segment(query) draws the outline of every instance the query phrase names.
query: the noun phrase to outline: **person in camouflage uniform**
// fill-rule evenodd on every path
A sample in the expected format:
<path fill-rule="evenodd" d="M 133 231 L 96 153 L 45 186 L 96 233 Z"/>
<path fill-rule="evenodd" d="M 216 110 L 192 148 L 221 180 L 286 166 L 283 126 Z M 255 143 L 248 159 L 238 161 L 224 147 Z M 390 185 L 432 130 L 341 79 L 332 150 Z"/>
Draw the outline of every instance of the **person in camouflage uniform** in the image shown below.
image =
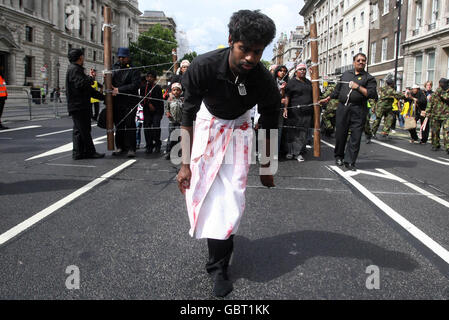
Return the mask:
<path fill-rule="evenodd" d="M 372 99 L 369 99 L 368 102 L 368 106 L 369 112 L 368 112 L 365 124 L 364 131 L 366 138 L 366 143 L 369 144 L 371 143 L 371 139 L 373 135 L 370 123 L 370 121 L 372 113 L 375 113 L 376 103 L 377 103 L 376 100 Z"/>
<path fill-rule="evenodd" d="M 331 135 L 334 131 L 336 115 L 336 112 L 338 104 L 338 99 L 331 99 L 327 104 L 325 109 L 322 115 L 322 123 L 324 127 L 324 134 L 327 136 L 331 136 Z M 335 83 L 329 83 L 326 89 L 326 90 L 321 97 L 321 99 L 325 99 L 330 96 L 334 89 L 335 89 L 336 85 Z"/>
<path fill-rule="evenodd" d="M 379 99 L 377 103 L 375 114 L 376 114 L 376 118 L 373 124 L 372 133 L 374 137 L 377 132 L 378 128 L 383 116 L 384 118 L 384 125 L 381 134 L 383 137 L 387 137 L 394 120 L 393 105 L 394 99 L 400 100 L 401 99 L 405 99 L 405 96 L 401 93 L 397 92 L 394 88 L 394 83 L 393 79 L 389 78 L 386 81 L 386 85 L 379 90 Z"/>
<path fill-rule="evenodd" d="M 440 147 L 440 131 L 443 127 L 443 145 L 446 150 L 449 154 L 449 99 L 448 80 L 442 77 L 439 82 L 439 88 L 432 94 L 425 111 L 426 113 L 426 117 L 428 117 L 430 121 L 432 133 L 432 150 L 437 151 Z"/>

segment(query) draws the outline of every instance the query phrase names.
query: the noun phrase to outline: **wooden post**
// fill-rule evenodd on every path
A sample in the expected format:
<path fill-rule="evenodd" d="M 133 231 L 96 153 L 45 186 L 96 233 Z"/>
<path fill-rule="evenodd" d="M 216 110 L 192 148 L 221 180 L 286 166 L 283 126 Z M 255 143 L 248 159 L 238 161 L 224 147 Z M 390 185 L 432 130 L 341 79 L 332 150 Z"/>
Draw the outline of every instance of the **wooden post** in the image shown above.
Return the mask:
<path fill-rule="evenodd" d="M 113 113 L 112 86 L 112 49 L 111 42 L 112 38 L 110 25 L 111 23 L 111 8 L 106 6 L 105 5 L 104 12 L 104 24 L 105 22 L 104 31 L 104 68 L 106 72 L 104 76 L 104 83 L 106 90 L 105 105 L 106 103 L 106 118 L 107 138 L 108 150 L 114 150 Z"/>
<path fill-rule="evenodd" d="M 177 62 L 178 58 L 177 55 L 177 51 L 175 47 L 173 50 L 172 48 L 172 60 L 174 64 L 174 73 L 175 75 L 179 67 Z"/>
<path fill-rule="evenodd" d="M 318 104 L 320 92 L 319 87 L 319 82 L 314 80 L 318 80 L 319 76 L 318 61 L 318 48 L 317 33 L 317 29 L 316 22 L 313 22 L 310 26 L 311 52 L 311 58 L 312 62 L 311 75 L 313 91 L 314 114 L 314 157 L 320 157 L 320 114 L 321 108 Z"/>

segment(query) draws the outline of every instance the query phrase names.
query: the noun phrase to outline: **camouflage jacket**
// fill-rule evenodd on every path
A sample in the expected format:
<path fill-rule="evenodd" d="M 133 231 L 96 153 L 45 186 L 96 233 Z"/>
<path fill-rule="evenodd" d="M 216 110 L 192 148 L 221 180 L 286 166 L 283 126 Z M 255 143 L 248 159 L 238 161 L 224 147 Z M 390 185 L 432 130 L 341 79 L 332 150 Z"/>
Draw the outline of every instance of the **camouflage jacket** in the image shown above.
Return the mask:
<path fill-rule="evenodd" d="M 379 99 L 376 107 L 379 108 L 392 109 L 393 107 L 394 99 L 400 100 L 401 99 L 405 99 L 405 95 L 396 91 L 395 89 L 388 85 L 386 85 L 379 89 Z"/>
<path fill-rule="evenodd" d="M 445 101 L 449 100 L 449 90 L 444 91 L 442 88 L 438 88 L 431 96 L 431 97 L 427 104 L 426 112 L 426 116 L 432 119 L 439 120 L 444 120 L 449 118 L 449 104 Z M 442 99 L 447 99 L 445 100 Z"/>
<path fill-rule="evenodd" d="M 329 84 L 326 89 L 324 93 L 321 95 L 320 99 L 324 99 L 331 95 L 334 90 L 336 86 L 335 84 Z M 331 109 L 336 110 L 338 105 L 338 99 L 332 99 L 327 103 L 326 108 L 327 109 Z"/>

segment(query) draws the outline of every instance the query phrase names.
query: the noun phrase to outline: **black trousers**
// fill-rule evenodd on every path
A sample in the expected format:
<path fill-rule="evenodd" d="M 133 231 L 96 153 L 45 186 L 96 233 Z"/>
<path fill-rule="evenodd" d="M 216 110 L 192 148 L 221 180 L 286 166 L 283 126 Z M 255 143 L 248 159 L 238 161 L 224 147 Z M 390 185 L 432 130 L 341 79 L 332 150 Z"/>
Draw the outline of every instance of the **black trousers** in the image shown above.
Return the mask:
<path fill-rule="evenodd" d="M 115 144 L 117 148 L 126 151 L 136 151 L 136 125 L 135 120 L 137 108 L 129 107 L 118 106 L 114 106 L 114 123 L 116 128 L 115 139 Z"/>
<path fill-rule="evenodd" d="M 98 120 L 99 110 L 99 102 L 94 102 L 96 103 L 92 103 L 93 111 L 93 113 L 92 117 L 94 120 Z"/>
<path fill-rule="evenodd" d="M 226 273 L 233 250 L 233 241 L 234 235 L 232 235 L 227 239 L 225 240 L 207 239 L 209 255 L 209 259 L 206 265 L 206 269 L 209 274 L 214 275 L 222 273 Z"/>
<path fill-rule="evenodd" d="M 287 135 L 287 139 L 288 153 L 296 156 L 305 154 L 307 142 L 309 137 L 309 133 L 311 122 L 313 115 L 309 114 L 296 115 L 295 119 L 294 117 L 287 120 L 287 129 L 286 127 Z"/>
<path fill-rule="evenodd" d="M 144 132 L 146 143 L 146 148 L 151 149 L 155 147 L 160 148 L 162 143 L 161 142 L 161 131 L 160 126 L 163 114 L 160 114 L 151 112 L 148 108 L 144 108 Z"/>
<path fill-rule="evenodd" d="M 0 122 L 1 124 L 1 119 L 4 108 L 5 103 L 6 99 L 5 97 L 0 97 Z"/>
<path fill-rule="evenodd" d="M 88 109 L 81 111 L 71 112 L 72 119 L 74 124 L 72 136 L 73 140 L 73 148 L 72 153 L 74 157 L 81 156 L 86 156 L 94 154 L 96 150 L 93 143 L 91 133 L 91 111 Z"/>
<path fill-rule="evenodd" d="M 368 111 L 368 107 L 359 105 L 349 104 L 346 106 L 340 103 L 336 112 L 336 142 L 334 152 L 335 159 L 336 158 L 344 159 L 344 162 L 355 164 L 360 148 L 361 138 L 364 128 Z M 348 142 L 348 133 L 351 129 L 351 134 Z"/>
<path fill-rule="evenodd" d="M 430 126 L 430 122 L 428 119 L 425 130 L 422 131 L 422 135 L 421 140 L 422 143 L 426 143 L 428 139 Z M 416 141 L 420 140 L 419 139 L 416 129 L 417 128 L 412 128 L 414 129 L 409 129 L 410 134 L 412 139 Z M 421 127 L 424 122 L 425 118 L 426 117 L 419 116 L 415 117 L 415 118 L 417 122 L 420 121 L 420 122 Z"/>

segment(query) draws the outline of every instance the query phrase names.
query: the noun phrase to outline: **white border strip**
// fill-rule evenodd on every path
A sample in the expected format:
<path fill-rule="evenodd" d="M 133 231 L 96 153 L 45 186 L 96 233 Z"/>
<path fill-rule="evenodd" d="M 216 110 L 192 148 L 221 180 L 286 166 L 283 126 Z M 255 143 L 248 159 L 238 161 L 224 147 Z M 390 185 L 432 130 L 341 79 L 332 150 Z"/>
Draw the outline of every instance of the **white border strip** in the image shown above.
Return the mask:
<path fill-rule="evenodd" d="M 418 153 L 417 153 L 404 149 L 388 144 L 375 140 L 370 140 L 374 143 L 402 152 L 412 155 L 416 157 L 422 158 L 430 161 L 448 166 L 449 166 L 449 162 L 446 162 L 434 159 L 427 156 L 422 155 Z"/>
<path fill-rule="evenodd" d="M 89 183 L 81 188 L 72 193 L 48 207 L 37 213 L 31 217 L 2 234 L 0 236 L 0 246 L 15 237 L 40 221 L 66 205 L 90 190 L 99 184 L 123 170 L 133 164 L 137 160 L 129 160 L 121 165 Z"/>
<path fill-rule="evenodd" d="M 28 129 L 32 129 L 42 127 L 41 125 L 32 125 L 34 126 L 29 126 L 17 128 L 8 129 L 4 130 L 0 130 L 0 133 L 5 133 L 15 131 L 23 130 Z"/>
<path fill-rule="evenodd" d="M 385 213 L 392 219 L 428 248 L 442 259 L 449 265 L 449 252 L 439 244 L 432 239 L 414 225 L 407 220 L 377 197 L 358 182 L 339 168 L 336 166 L 330 166 L 333 170 L 345 179 L 362 193 L 366 197 Z"/>

